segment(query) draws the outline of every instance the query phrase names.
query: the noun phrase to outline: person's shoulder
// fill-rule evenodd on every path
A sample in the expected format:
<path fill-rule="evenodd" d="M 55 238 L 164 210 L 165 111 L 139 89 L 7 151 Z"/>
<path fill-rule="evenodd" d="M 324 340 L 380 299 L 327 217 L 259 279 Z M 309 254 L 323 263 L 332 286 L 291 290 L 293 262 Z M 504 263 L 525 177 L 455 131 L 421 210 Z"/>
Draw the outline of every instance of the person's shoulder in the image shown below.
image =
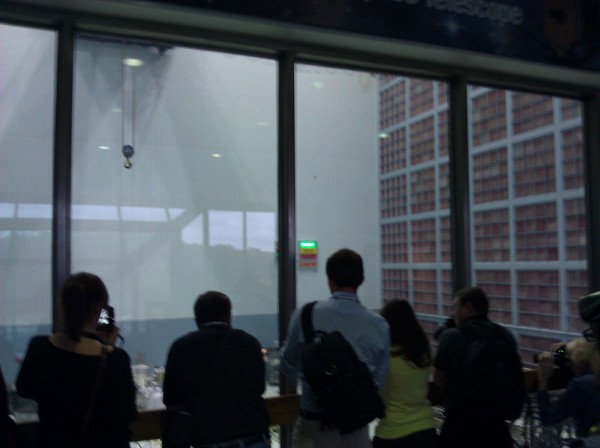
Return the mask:
<path fill-rule="evenodd" d="M 125 362 L 129 364 L 130 362 L 130 357 L 129 355 L 124 349 L 116 347 L 114 347 L 108 352 L 108 356 L 111 361 L 118 362 Z"/>
<path fill-rule="evenodd" d="M 258 339 L 253 335 L 241 329 L 233 328 L 232 332 L 237 340 L 246 342 L 246 343 L 255 345 L 260 347 L 260 343 Z"/>
<path fill-rule="evenodd" d="M 491 325 L 495 328 L 502 332 L 505 338 L 506 338 L 512 343 L 516 344 L 516 338 L 513 332 L 508 328 L 502 324 L 497 322 L 490 321 Z"/>
<path fill-rule="evenodd" d="M 378 313 L 365 307 L 365 314 L 366 318 L 370 320 L 374 325 L 376 327 L 381 331 L 385 331 L 387 333 L 389 330 L 389 325 L 385 318 Z"/>
<path fill-rule="evenodd" d="M 30 340 L 30 344 L 37 344 L 35 345 L 42 344 L 46 344 L 50 342 L 50 335 L 43 335 L 39 334 L 41 335 L 34 335 Z"/>
<path fill-rule="evenodd" d="M 184 348 L 196 345 L 201 337 L 200 331 L 196 330 L 197 331 L 192 331 L 181 336 L 177 338 L 172 342 L 168 352 L 171 352 L 184 349 Z"/>
<path fill-rule="evenodd" d="M 593 388 L 600 395 L 600 385 L 598 385 L 597 379 L 594 373 L 590 372 L 580 376 L 574 377 L 569 383 L 569 387 L 574 387 Z"/>
<path fill-rule="evenodd" d="M 52 345 L 50 341 L 50 335 L 35 335 L 30 339 L 29 344 L 29 351 L 38 350 L 43 350 L 48 348 Z"/>
<path fill-rule="evenodd" d="M 376 322 L 384 324 L 387 326 L 387 322 L 385 318 L 380 314 L 372 310 L 368 309 L 365 307 L 368 316 Z"/>
<path fill-rule="evenodd" d="M 466 339 L 464 332 L 464 330 L 458 327 L 453 327 L 445 330 L 441 335 L 439 339 L 439 349 L 448 346 L 452 346 L 456 344 L 465 343 Z"/>

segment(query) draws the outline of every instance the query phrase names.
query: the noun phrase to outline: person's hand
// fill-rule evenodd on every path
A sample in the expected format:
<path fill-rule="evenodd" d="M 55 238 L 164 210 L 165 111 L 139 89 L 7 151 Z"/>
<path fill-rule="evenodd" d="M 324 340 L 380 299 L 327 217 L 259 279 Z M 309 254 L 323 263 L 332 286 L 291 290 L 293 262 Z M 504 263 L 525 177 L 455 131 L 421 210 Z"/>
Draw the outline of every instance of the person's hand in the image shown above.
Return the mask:
<path fill-rule="evenodd" d="M 550 377 L 553 373 L 554 369 L 554 357 L 553 353 L 549 352 L 544 352 L 539 356 L 538 361 L 537 373 L 538 375 L 538 389 L 547 389 L 547 382 Z"/>
<path fill-rule="evenodd" d="M 97 332 L 100 337 L 104 340 L 105 344 L 110 345 L 108 346 L 114 347 L 118 338 L 120 334 L 120 329 L 117 325 L 113 325 L 112 330 L 106 331 L 107 330 L 97 331 Z"/>

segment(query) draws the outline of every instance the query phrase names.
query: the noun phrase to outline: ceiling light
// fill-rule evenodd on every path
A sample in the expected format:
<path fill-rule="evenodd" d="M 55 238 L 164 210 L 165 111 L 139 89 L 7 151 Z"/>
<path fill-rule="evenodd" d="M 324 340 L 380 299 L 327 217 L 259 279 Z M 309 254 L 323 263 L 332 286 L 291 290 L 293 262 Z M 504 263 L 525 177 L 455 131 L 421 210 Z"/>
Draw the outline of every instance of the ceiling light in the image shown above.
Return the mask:
<path fill-rule="evenodd" d="M 324 87 L 324 83 L 319 81 L 316 81 L 312 83 L 312 87 L 317 88 L 315 89 L 319 89 L 323 87 Z"/>
<path fill-rule="evenodd" d="M 131 67 L 140 67 L 144 65 L 144 61 L 140 60 L 142 59 L 134 58 L 126 58 L 123 60 L 123 64 L 124 64 Z"/>
<path fill-rule="evenodd" d="M 110 147 L 105 145 L 102 145 L 97 148 L 104 151 L 107 151 L 111 149 Z"/>
<path fill-rule="evenodd" d="M 218 153 L 214 153 L 210 155 L 214 158 L 221 158 L 222 156 L 222 155 Z"/>
<path fill-rule="evenodd" d="M 384 132 L 382 132 L 378 134 L 378 137 L 381 139 L 385 139 L 389 138 L 389 134 Z"/>

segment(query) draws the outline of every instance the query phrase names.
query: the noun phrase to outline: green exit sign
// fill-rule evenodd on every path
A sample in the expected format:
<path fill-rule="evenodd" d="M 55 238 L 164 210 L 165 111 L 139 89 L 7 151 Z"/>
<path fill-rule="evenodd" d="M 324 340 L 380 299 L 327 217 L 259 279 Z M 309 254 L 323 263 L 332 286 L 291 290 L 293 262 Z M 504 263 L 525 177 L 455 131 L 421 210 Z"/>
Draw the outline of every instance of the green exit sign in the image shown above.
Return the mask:
<path fill-rule="evenodd" d="M 317 242 L 315 241 L 300 241 L 299 244 L 299 248 L 302 249 L 316 249 L 317 247 Z"/>

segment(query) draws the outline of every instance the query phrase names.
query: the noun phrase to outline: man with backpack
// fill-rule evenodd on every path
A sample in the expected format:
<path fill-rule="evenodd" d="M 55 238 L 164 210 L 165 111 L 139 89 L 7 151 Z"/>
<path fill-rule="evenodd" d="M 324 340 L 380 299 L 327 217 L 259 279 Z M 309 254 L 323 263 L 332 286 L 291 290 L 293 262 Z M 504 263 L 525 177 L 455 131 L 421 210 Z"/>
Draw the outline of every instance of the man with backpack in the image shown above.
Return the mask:
<path fill-rule="evenodd" d="M 441 335 L 434 365 L 434 383 L 446 389 L 445 417 L 440 436 L 440 448 L 511 448 L 513 444 L 507 422 L 519 417 L 526 397 L 522 367 L 515 338 L 508 330 L 488 319 L 489 299 L 481 288 L 473 287 L 459 290 L 455 295 L 453 306 L 453 316 L 456 322 L 456 327 L 448 329 Z"/>
<path fill-rule="evenodd" d="M 377 390 L 383 385 L 387 369 L 390 344 L 389 327 L 384 319 L 361 304 L 357 295 L 357 290 L 364 280 L 363 263 L 360 255 L 349 249 L 340 249 L 327 260 L 326 269 L 328 283 L 332 296 L 325 300 L 309 304 L 295 311 L 291 318 L 286 341 L 281 350 L 281 370 L 287 374 L 297 373 L 302 383 L 301 412 L 294 428 L 293 448 L 367 448 L 371 446 L 367 423 L 383 415 L 383 404 Z"/>

